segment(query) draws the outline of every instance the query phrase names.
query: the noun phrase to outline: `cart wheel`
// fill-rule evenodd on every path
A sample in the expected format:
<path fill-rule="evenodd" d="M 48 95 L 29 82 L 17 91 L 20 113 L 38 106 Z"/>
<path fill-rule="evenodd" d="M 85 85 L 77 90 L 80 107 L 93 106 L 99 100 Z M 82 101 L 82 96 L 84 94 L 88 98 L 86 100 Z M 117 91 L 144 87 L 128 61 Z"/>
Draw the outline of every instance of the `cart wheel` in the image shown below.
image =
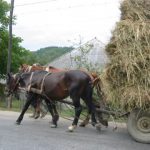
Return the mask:
<path fill-rule="evenodd" d="M 137 142 L 146 143 L 150 143 L 150 110 L 144 111 L 140 109 L 137 109 L 133 110 L 130 114 L 128 118 L 127 127 L 129 133 Z"/>

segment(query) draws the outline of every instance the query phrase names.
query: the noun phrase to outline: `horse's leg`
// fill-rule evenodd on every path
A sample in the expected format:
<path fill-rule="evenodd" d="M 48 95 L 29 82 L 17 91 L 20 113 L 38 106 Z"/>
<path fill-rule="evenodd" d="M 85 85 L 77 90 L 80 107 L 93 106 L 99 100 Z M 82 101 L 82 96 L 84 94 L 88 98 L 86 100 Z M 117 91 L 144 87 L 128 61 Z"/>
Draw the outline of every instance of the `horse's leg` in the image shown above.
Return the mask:
<path fill-rule="evenodd" d="M 70 129 L 68 130 L 72 132 L 77 126 L 80 115 L 82 111 L 82 106 L 80 104 L 80 98 L 73 98 L 73 104 L 75 108 L 75 116 L 71 127 L 70 125 L 68 129 Z"/>
<path fill-rule="evenodd" d="M 89 114 L 91 114 L 92 125 L 95 126 L 97 123 L 95 115 L 95 107 L 92 102 L 91 100 L 88 104 L 89 112 Z"/>
<path fill-rule="evenodd" d="M 59 119 L 59 114 L 56 107 L 56 102 L 55 100 L 52 104 L 52 105 L 54 112 L 54 119 L 56 122 L 56 124 Z"/>
<path fill-rule="evenodd" d="M 43 100 L 42 100 L 40 104 L 40 105 L 41 118 L 44 118 L 48 111 L 47 105 L 45 104 Z"/>
<path fill-rule="evenodd" d="M 73 102 L 73 104 L 75 108 L 75 116 L 73 121 L 72 126 L 71 126 L 67 129 L 70 129 L 68 130 L 72 132 L 75 127 L 76 129 L 76 127 L 78 123 L 79 118 L 82 111 L 82 107 L 80 103 L 80 97 L 78 93 L 79 89 L 79 86 L 76 84 L 72 84 L 72 85 L 69 90 L 70 96 Z"/>
<path fill-rule="evenodd" d="M 89 109 L 88 107 L 88 111 L 85 119 L 81 122 L 79 126 L 81 127 L 85 127 L 89 122 L 91 114 L 89 113 Z M 85 103 L 87 105 L 88 105 L 86 101 L 86 98 L 83 94 L 81 97 Z"/>
<path fill-rule="evenodd" d="M 36 99 L 32 100 L 30 105 L 33 107 L 33 114 L 28 117 L 33 118 L 34 118 L 36 114 Z"/>
<path fill-rule="evenodd" d="M 72 125 L 76 125 L 77 126 L 78 121 L 82 110 L 82 106 L 80 104 L 80 98 L 76 99 L 76 102 L 73 102 L 75 109 L 75 115 Z"/>
<path fill-rule="evenodd" d="M 85 127 L 89 122 L 90 118 L 90 114 L 88 112 L 87 115 L 85 119 L 81 122 L 79 126 L 81 127 Z"/>
<path fill-rule="evenodd" d="M 35 113 L 36 111 L 34 118 L 34 119 L 38 119 L 40 116 L 40 105 L 41 101 L 39 97 L 38 99 L 36 99 Z"/>
<path fill-rule="evenodd" d="M 54 128 L 58 127 L 57 126 L 57 119 L 56 121 L 55 116 L 53 110 L 53 106 L 51 102 L 47 99 L 45 99 L 45 101 L 47 105 L 49 111 L 52 117 L 52 123 L 51 127 Z"/>
<path fill-rule="evenodd" d="M 97 124 L 96 118 L 95 115 L 95 107 L 91 101 L 87 101 L 84 99 L 83 99 L 85 102 L 88 108 L 88 112 L 86 113 L 88 113 L 84 121 L 82 122 L 81 122 L 80 126 L 83 127 L 84 127 L 89 123 L 90 117 L 91 115 L 92 124 L 94 127 L 96 123 Z"/>
<path fill-rule="evenodd" d="M 68 127 L 69 131 L 71 131 L 72 132 L 77 126 L 80 115 L 82 111 L 82 106 L 80 104 L 80 100 L 79 102 L 80 99 L 77 100 L 79 101 L 74 102 L 74 99 L 73 102 L 75 109 L 75 115 L 72 125 Z"/>
<path fill-rule="evenodd" d="M 95 113 L 96 109 L 95 111 L 95 106 L 92 101 L 92 97 L 93 91 L 92 87 L 89 85 L 87 86 L 86 87 L 86 88 L 84 92 L 81 97 L 83 99 L 87 106 L 88 107 L 89 115 L 91 115 L 92 124 L 94 127 L 96 123 L 97 125 L 96 116 L 95 118 Z"/>
<path fill-rule="evenodd" d="M 25 104 L 20 115 L 16 121 L 16 124 L 20 125 L 18 124 L 20 124 L 22 120 L 24 115 L 32 101 L 36 96 L 32 93 L 28 93 L 27 95 L 27 99 Z"/>

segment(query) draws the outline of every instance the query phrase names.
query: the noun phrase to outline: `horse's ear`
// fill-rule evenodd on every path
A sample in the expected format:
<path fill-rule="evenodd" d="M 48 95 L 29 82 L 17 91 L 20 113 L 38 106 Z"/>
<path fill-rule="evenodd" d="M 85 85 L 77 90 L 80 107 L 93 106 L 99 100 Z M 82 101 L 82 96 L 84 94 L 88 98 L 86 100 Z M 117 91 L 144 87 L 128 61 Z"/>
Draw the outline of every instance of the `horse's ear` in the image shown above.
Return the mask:
<path fill-rule="evenodd" d="M 7 77 L 10 78 L 11 78 L 11 73 L 7 73 Z"/>

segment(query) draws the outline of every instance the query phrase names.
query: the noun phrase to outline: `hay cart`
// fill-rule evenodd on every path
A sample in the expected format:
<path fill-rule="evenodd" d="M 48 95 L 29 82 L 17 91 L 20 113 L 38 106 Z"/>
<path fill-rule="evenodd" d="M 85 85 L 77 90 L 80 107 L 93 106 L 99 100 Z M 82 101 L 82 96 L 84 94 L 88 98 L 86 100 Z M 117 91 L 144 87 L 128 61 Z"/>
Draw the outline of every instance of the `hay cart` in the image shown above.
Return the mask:
<path fill-rule="evenodd" d="M 97 118 L 101 124 L 105 125 L 106 121 L 109 121 L 102 118 L 103 114 L 109 117 L 109 116 L 113 116 L 115 118 L 119 118 L 126 117 L 127 119 L 127 128 L 129 133 L 135 141 L 143 143 L 149 143 L 150 145 L 150 110 L 143 110 L 139 108 L 137 108 L 131 111 L 132 112 L 127 112 L 113 111 L 109 109 L 108 109 L 107 105 L 105 108 L 98 107 L 101 105 L 96 104 L 96 114 Z M 63 100 L 62 102 L 66 104 L 73 105 L 70 101 Z M 98 128 L 97 128 L 98 130 L 100 129 Z"/>
<path fill-rule="evenodd" d="M 117 102 L 123 111 L 130 110 L 127 113 L 127 128 L 129 133 L 136 141 L 146 143 L 150 143 L 150 56 L 150 31 L 150 22 L 149 24 L 150 19 L 149 15 L 150 1 L 148 0 L 122 0 L 120 7 L 121 14 L 120 21 L 116 23 L 116 26 L 112 33 L 112 36 L 108 44 L 106 45 L 105 50 L 110 61 L 107 63 L 105 78 L 108 81 L 110 97 L 112 97 L 111 101 L 117 105 Z"/>
<path fill-rule="evenodd" d="M 110 110 L 97 108 L 97 112 L 100 112 L 104 114 L 111 115 L 118 118 L 125 117 L 127 118 L 127 129 L 129 133 L 132 137 L 132 138 L 138 142 L 145 143 L 149 143 L 150 145 L 150 110 L 143 110 L 139 108 L 137 108 L 133 110 L 130 112 L 123 113 L 111 111 Z"/>
<path fill-rule="evenodd" d="M 139 108 L 137 108 L 133 110 L 129 113 L 128 117 L 127 128 L 129 133 L 136 141 L 144 143 L 150 143 L 150 110 L 143 110 Z"/>
<path fill-rule="evenodd" d="M 145 107 L 145 109 L 141 108 L 130 109 L 132 110 L 130 111 L 125 111 L 124 113 L 122 109 L 121 112 L 119 110 L 115 111 L 111 111 L 109 108 L 107 103 L 106 102 L 106 97 L 104 93 L 101 88 L 103 87 L 103 86 L 102 82 L 100 78 L 97 78 L 98 80 L 96 84 L 95 83 L 95 88 L 98 96 L 100 100 L 99 99 L 99 104 L 95 104 L 96 108 L 97 115 L 99 119 L 99 121 L 104 120 L 100 118 L 102 118 L 103 114 L 107 114 L 109 116 L 114 116 L 114 118 L 119 118 L 126 117 L 127 121 L 127 128 L 129 133 L 133 138 L 135 140 L 142 143 L 150 143 L 150 108 L 148 103 Z"/>

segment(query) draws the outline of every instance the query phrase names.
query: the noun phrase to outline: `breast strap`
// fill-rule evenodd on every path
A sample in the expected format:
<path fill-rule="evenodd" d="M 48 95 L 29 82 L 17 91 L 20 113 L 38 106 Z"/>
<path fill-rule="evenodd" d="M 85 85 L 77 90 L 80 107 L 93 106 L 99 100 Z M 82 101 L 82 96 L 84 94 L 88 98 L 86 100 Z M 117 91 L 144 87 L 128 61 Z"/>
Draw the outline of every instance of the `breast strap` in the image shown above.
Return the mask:
<path fill-rule="evenodd" d="M 28 87 L 27 86 L 27 91 L 30 92 L 37 93 L 38 94 L 42 94 L 44 87 L 44 82 L 46 77 L 50 74 L 52 73 L 50 72 L 46 73 L 43 78 L 42 80 L 41 87 L 40 89 L 33 88 L 31 87 L 32 83 L 32 80 L 34 72 L 32 72 L 30 78 L 30 83 Z"/>

